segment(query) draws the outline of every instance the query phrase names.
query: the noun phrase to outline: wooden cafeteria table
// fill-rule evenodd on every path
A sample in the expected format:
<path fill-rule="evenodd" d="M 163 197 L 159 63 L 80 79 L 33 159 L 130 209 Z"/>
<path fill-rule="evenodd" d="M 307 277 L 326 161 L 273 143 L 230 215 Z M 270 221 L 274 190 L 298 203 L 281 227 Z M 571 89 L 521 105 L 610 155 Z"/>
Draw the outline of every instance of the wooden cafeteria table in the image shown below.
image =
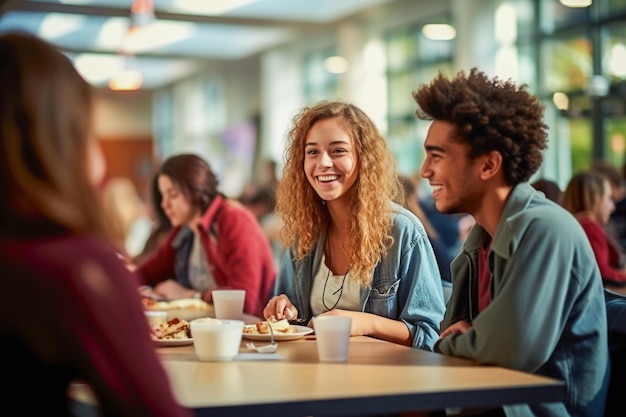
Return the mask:
<path fill-rule="evenodd" d="M 472 361 L 437 354 L 365 337 L 351 337 L 348 363 L 322 363 L 318 361 L 314 334 L 294 341 L 279 342 L 278 354 L 282 360 L 237 360 L 230 362 L 201 362 L 197 360 L 192 345 L 157 348 L 178 399 L 184 405 L 193 408 L 198 416 L 348 416 L 367 415 L 414 410 L 432 410 L 461 407 L 465 408 L 497 406 L 518 403 L 557 402 L 563 400 L 565 391 L 563 382 L 493 366 L 481 366 Z M 240 353 L 248 357 L 261 354 L 251 353 L 245 346 L 247 340 L 243 338 Z"/>

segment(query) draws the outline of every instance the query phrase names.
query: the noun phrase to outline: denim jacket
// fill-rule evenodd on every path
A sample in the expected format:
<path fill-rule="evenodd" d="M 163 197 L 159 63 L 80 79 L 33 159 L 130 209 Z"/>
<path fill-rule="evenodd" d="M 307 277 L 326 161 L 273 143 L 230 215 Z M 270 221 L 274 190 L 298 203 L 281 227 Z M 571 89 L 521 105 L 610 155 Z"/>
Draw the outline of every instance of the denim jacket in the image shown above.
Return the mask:
<path fill-rule="evenodd" d="M 469 358 L 484 364 L 492 364 L 537 374 L 564 381 L 566 386 L 565 403 L 505 406 L 506 416 L 602 416 L 606 392 L 607 360 L 607 321 L 602 282 L 592 249 L 582 227 L 571 214 L 524 183 L 515 187 L 508 199 L 488 256 L 488 262 L 492 277 L 490 288 L 492 302 L 479 315 L 477 290 L 479 250 L 489 235 L 480 225 L 474 225 L 461 252 L 452 263 L 453 291 L 441 329 L 445 328 L 459 320 L 471 322 L 473 327 L 464 334 L 452 334 L 437 343 L 435 350 L 444 354 Z"/>
<path fill-rule="evenodd" d="M 441 280 L 433 250 L 422 224 L 412 213 L 398 205 L 394 204 L 393 224 L 391 233 L 394 239 L 393 245 L 375 267 L 371 286 L 360 289 L 361 311 L 397 320 L 402 320 L 409 328 L 413 341 L 411 346 L 430 351 L 439 334 L 439 325 L 445 309 Z M 312 281 L 319 267 L 323 253 L 325 236 L 321 236 L 314 251 L 301 262 L 293 262 L 291 249 L 283 260 L 275 288 L 274 294 L 286 294 L 298 310 L 301 317 L 309 321 L 312 317 L 312 310 L 310 304 Z"/>

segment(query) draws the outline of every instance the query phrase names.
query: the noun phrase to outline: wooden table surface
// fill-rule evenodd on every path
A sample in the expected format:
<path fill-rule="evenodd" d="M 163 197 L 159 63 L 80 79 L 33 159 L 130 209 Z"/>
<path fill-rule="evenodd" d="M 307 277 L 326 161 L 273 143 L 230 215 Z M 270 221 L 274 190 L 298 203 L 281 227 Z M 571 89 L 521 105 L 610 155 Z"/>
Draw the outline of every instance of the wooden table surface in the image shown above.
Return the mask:
<path fill-rule="evenodd" d="M 564 385 L 559 381 L 496 367 L 480 366 L 472 361 L 437 354 L 365 337 L 351 337 L 348 363 L 319 363 L 317 356 L 315 336 L 311 335 L 295 341 L 279 342 L 278 354 L 282 360 L 237 360 L 229 362 L 201 362 L 197 360 L 192 345 L 177 347 L 164 347 L 157 350 L 171 379 L 175 393 L 181 403 L 195 409 L 197 415 L 228 416 L 317 416 L 360 415 L 416 410 L 433 410 L 451 407 L 482 407 L 516 403 L 562 401 L 564 394 Z M 243 339 L 240 354 L 259 355 L 248 350 Z"/>
<path fill-rule="evenodd" d="M 367 337 L 351 337 L 347 363 L 320 363 L 317 356 L 315 334 L 291 341 L 280 341 L 277 353 L 279 359 L 269 359 L 246 348 L 247 339 L 243 338 L 238 359 L 228 362 L 202 362 L 197 360 L 193 345 L 156 348 L 171 381 L 174 392 L 180 403 L 195 410 L 197 416 L 270 416 L 274 417 L 323 416 L 358 416 L 406 411 L 500 406 L 505 404 L 562 401 L 565 393 L 564 384 L 560 381 L 497 367 L 479 365 L 473 361 L 441 355 Z M 71 396 L 82 405 L 95 403 L 86 385 L 76 384 L 70 390 Z M 261 345 L 268 342 L 254 341 Z M 246 322 L 254 322 L 251 316 Z"/>

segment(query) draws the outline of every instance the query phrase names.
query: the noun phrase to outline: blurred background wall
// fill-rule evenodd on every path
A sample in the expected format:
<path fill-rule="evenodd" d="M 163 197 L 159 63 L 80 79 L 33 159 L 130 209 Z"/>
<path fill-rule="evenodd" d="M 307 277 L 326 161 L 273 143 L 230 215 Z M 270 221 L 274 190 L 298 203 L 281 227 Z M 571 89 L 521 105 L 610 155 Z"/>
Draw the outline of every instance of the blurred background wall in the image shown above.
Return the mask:
<path fill-rule="evenodd" d="M 388 139 L 403 174 L 415 174 L 423 157 L 422 144 L 428 124 L 416 120 L 411 92 L 441 71 L 450 74 L 476 66 L 490 74 L 524 83 L 545 102 L 550 144 L 539 176 L 547 177 L 564 186 L 573 172 L 590 166 L 597 159 L 604 159 L 620 168 L 624 162 L 626 115 L 626 2 L 622 0 L 594 0 L 584 7 L 570 7 L 557 0 L 367 0 L 361 10 L 324 23 L 290 22 L 297 30 L 281 37 L 277 44 L 241 58 L 206 60 L 190 74 L 154 87 L 144 87 L 136 91 L 112 91 L 104 84 L 97 84 L 96 129 L 109 161 L 110 175 L 131 177 L 143 198 L 147 196 L 150 177 L 162 159 L 174 153 L 195 152 L 207 158 L 220 177 L 222 190 L 229 196 L 238 196 L 248 183 L 256 181 L 270 161 L 275 161 L 279 177 L 285 136 L 294 114 L 303 106 L 324 99 L 346 99 L 362 107 L 374 119 Z M 36 1 L 0 1 L 0 32 L 24 23 L 11 23 L 16 14 L 42 10 L 57 2 L 56 10 L 70 13 L 89 12 L 88 7 L 65 4 L 60 0 Z M 155 0 L 157 19 L 184 19 L 205 23 L 201 16 L 177 15 L 162 9 L 172 0 Z M 449 24 L 455 31 L 453 38 L 436 40 L 425 34 L 427 24 Z M 224 23 L 269 24 L 282 18 L 280 12 L 262 21 L 250 12 L 250 16 L 225 18 Z M 122 14 L 131 0 L 114 0 L 100 4 L 98 11 Z M 240 9 L 262 11 L 262 5 L 295 5 L 286 0 L 259 0 Z M 233 35 L 223 45 L 236 47 Z M 331 56 L 340 67 L 327 67 Z M 199 54 L 210 48 L 208 44 L 196 48 Z M 169 52 L 168 58 L 178 58 L 177 52 Z M 28 28 L 33 31 L 41 29 L 40 24 Z M 207 23 L 222 21 L 212 17 Z M 67 47 L 69 54 L 79 52 Z"/>

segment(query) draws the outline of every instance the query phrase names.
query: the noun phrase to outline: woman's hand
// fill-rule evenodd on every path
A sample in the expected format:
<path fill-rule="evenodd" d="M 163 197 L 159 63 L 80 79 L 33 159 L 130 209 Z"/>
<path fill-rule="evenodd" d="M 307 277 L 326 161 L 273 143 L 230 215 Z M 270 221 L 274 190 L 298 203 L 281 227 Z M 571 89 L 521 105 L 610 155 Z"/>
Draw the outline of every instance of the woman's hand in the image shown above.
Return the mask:
<path fill-rule="evenodd" d="M 298 316 L 298 312 L 297 308 L 293 305 L 288 297 L 284 293 L 279 295 L 271 298 L 265 307 L 263 311 L 264 318 L 267 319 L 273 317 L 278 320 L 284 319 L 291 320 L 295 320 Z"/>
<path fill-rule="evenodd" d="M 173 279 L 169 279 L 159 283 L 153 288 L 153 292 L 159 295 L 168 300 L 184 298 L 192 298 L 196 292 L 196 290 L 187 288 L 183 286 L 179 283 Z"/>

